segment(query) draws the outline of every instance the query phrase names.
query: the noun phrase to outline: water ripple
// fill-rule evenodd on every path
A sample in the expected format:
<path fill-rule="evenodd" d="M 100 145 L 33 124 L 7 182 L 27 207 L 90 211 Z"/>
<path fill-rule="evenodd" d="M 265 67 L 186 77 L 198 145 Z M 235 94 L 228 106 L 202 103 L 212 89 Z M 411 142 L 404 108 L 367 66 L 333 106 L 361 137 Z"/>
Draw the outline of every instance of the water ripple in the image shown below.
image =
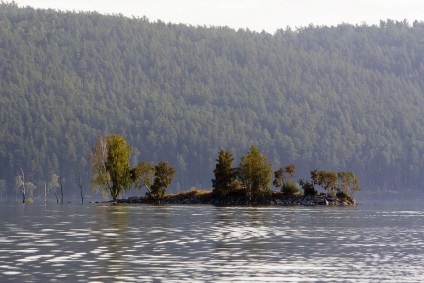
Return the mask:
<path fill-rule="evenodd" d="M 166 206 L 112 206 L 103 204 L 82 206 L 30 207 L 31 212 L 18 216 L 12 207 L 0 212 L 3 218 L 0 233 L 0 282 L 217 282 L 376 282 L 419 282 L 424 275 L 420 267 L 424 266 L 424 211 L 420 208 L 416 210 L 381 210 L 365 207 L 336 208 L 258 207 Z"/>

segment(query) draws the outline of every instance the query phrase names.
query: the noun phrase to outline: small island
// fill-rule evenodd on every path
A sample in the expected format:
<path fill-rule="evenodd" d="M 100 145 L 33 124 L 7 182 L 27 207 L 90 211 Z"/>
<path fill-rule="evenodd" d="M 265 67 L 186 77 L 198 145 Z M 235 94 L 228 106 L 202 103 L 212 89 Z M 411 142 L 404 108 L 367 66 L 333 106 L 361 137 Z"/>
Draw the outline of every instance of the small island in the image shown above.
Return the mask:
<path fill-rule="evenodd" d="M 301 179 L 297 182 L 294 181 L 296 168 L 295 164 L 289 164 L 274 171 L 268 159 L 256 146 L 252 146 L 247 154 L 242 156 L 238 167 L 233 166 L 235 157 L 230 151 L 221 150 L 217 159 L 212 182 L 213 190 L 192 189 L 186 192 L 175 194 L 166 194 L 166 190 L 172 182 L 176 170 L 166 162 L 162 161 L 157 164 L 143 161 L 131 169 L 129 162 L 131 147 L 127 146 L 125 139 L 118 135 L 99 136 L 90 154 L 93 175 L 92 182 L 96 190 L 100 189 L 105 193 L 110 194 L 114 203 L 178 204 L 207 204 L 223 206 L 230 205 L 354 205 L 353 193 L 360 189 L 357 177 L 350 171 L 337 172 L 313 169 L 310 174 L 311 181 Z M 124 199 L 118 198 L 122 193 L 133 187 L 139 189 L 145 189 L 147 193 L 143 196 L 135 196 Z M 275 191 L 270 188 L 271 183 L 280 191 Z M 325 191 L 318 194 L 317 187 Z"/>
<path fill-rule="evenodd" d="M 288 196 L 281 193 L 273 191 L 268 197 L 259 198 L 254 200 L 249 200 L 244 196 L 235 192 L 224 198 L 219 198 L 214 195 L 213 192 L 207 190 L 191 189 L 190 191 L 174 194 L 166 195 L 159 200 L 154 200 L 147 196 L 133 196 L 126 199 L 118 199 L 117 203 L 130 203 L 153 204 L 170 204 L 183 205 L 208 204 L 218 206 L 236 206 L 253 205 L 264 206 L 268 205 L 283 206 L 289 206 L 300 205 L 304 206 L 325 205 L 354 205 L 356 204 L 355 200 L 345 201 L 336 197 L 332 197 L 325 194 L 313 195 L 300 195 Z"/>

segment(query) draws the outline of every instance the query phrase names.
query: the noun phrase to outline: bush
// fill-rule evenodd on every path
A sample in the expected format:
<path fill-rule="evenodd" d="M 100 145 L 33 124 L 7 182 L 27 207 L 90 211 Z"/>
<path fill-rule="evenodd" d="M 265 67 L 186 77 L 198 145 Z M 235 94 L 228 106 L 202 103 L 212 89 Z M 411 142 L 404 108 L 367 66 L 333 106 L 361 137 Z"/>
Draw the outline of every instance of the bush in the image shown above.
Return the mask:
<path fill-rule="evenodd" d="M 208 190 L 203 190 L 196 188 L 192 188 L 188 191 L 179 193 L 175 195 L 174 196 L 175 199 L 179 199 L 179 200 L 183 199 L 187 199 L 200 198 L 207 196 L 209 198 L 212 193 L 212 192 Z"/>
<path fill-rule="evenodd" d="M 317 195 L 317 191 L 315 189 L 314 185 L 311 183 L 307 181 L 300 180 L 300 186 L 301 184 L 303 191 L 304 189 L 304 195 L 306 196 L 310 195 L 313 196 Z"/>
<path fill-rule="evenodd" d="M 336 195 L 336 197 L 340 199 L 342 201 L 349 203 L 354 203 L 354 201 L 352 197 L 347 193 L 343 191 L 338 191 Z"/>
<path fill-rule="evenodd" d="M 281 191 L 284 195 L 291 196 L 292 196 L 299 193 L 300 192 L 297 184 L 292 182 L 286 181 L 288 182 L 284 182 L 282 187 Z"/>

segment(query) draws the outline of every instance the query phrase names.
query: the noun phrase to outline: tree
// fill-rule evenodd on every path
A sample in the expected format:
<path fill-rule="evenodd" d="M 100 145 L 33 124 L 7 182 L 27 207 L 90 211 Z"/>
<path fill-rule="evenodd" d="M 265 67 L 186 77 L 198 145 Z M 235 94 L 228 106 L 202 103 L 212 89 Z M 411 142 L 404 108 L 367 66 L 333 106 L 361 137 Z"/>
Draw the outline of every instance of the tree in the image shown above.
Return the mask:
<path fill-rule="evenodd" d="M 83 182 L 85 178 L 86 170 L 85 172 L 84 167 L 85 161 L 84 164 L 82 160 L 78 162 L 77 163 L 75 168 L 75 178 L 77 183 L 80 190 L 81 203 L 83 204 L 84 203 L 83 186 Z"/>
<path fill-rule="evenodd" d="M 2 195 L 2 197 L 6 197 L 7 199 L 7 184 L 6 180 L 1 179 L 0 182 L 0 192 Z M 6 196 L 3 195 L 5 194 Z"/>
<path fill-rule="evenodd" d="M 302 178 L 300 181 L 299 179 L 299 183 L 304 191 L 304 194 L 305 196 L 310 195 L 314 196 L 318 193 L 317 192 L 315 189 L 314 184 L 308 181 L 304 181 Z"/>
<path fill-rule="evenodd" d="M 175 169 L 166 162 L 161 161 L 155 166 L 154 181 L 153 185 L 151 187 L 151 191 L 149 195 L 151 197 L 154 199 L 159 199 L 163 197 L 165 193 L 167 188 L 172 182 L 173 178 L 175 174 Z"/>
<path fill-rule="evenodd" d="M 144 162 L 139 163 L 136 167 L 131 170 L 131 175 L 132 181 L 137 189 L 146 188 L 148 194 L 152 193 L 151 192 L 151 187 L 154 181 L 155 175 L 155 167 L 152 163 L 143 161 Z"/>
<path fill-rule="evenodd" d="M 311 171 L 311 178 L 314 185 L 318 185 L 324 188 L 330 195 L 334 196 L 335 193 L 337 189 L 337 182 L 338 178 L 337 173 L 331 171 L 319 170 L 321 171 L 316 170 L 312 170 L 314 171 Z"/>
<path fill-rule="evenodd" d="M 246 155 L 242 156 L 239 166 L 239 177 L 244 186 L 247 198 L 251 199 L 271 192 L 270 187 L 272 176 L 272 166 L 269 162 L 266 156 L 260 152 L 256 146 L 252 146 L 249 151 Z"/>
<path fill-rule="evenodd" d="M 29 196 L 29 202 L 32 202 L 33 192 L 36 188 L 36 187 L 32 182 L 26 181 L 25 180 L 25 175 L 23 170 L 21 167 L 21 174 L 18 174 L 15 179 L 15 188 L 16 192 L 21 191 L 22 193 L 22 200 L 23 204 L 25 204 L 27 200 L 26 197 L 28 192 Z"/>
<path fill-rule="evenodd" d="M 35 184 L 31 182 L 25 182 L 25 188 L 27 192 L 27 193 L 29 196 L 28 200 L 31 204 L 32 200 L 33 202 L 34 192 L 37 188 Z"/>
<path fill-rule="evenodd" d="M 59 179 L 59 180 L 61 195 L 61 204 L 63 204 L 63 199 L 64 195 L 63 190 L 63 178 L 60 174 Z"/>
<path fill-rule="evenodd" d="M 360 190 L 358 178 L 350 171 L 336 172 L 321 170 L 322 171 L 314 170 L 311 173 L 311 177 L 313 184 L 318 185 L 324 188 L 329 194 L 333 196 L 337 194 L 344 198 L 351 198 L 352 194 L 356 191 Z"/>
<path fill-rule="evenodd" d="M 104 137 L 100 136 L 97 141 L 95 146 L 92 148 L 90 156 L 91 158 L 92 171 L 93 175 L 92 179 L 92 183 L 97 190 L 100 189 L 105 193 L 109 192 L 115 203 L 118 197 L 118 196 L 130 188 L 131 183 L 129 159 L 131 148 L 127 146 L 125 139 L 121 136 L 113 134 Z"/>
<path fill-rule="evenodd" d="M 216 161 L 216 166 L 213 172 L 215 177 L 216 178 L 212 179 L 213 193 L 219 197 L 224 197 L 232 190 L 234 186 L 234 182 L 236 178 L 236 171 L 233 167 L 234 157 L 229 151 L 221 150 L 219 153 L 218 159 Z"/>
<path fill-rule="evenodd" d="M 21 167 L 21 174 L 18 174 L 18 175 L 16 179 L 15 186 L 17 190 L 20 188 L 21 188 L 22 192 L 22 200 L 24 205 L 26 201 L 26 194 L 25 179 L 25 175 L 23 170 Z"/>
<path fill-rule="evenodd" d="M 48 189 L 49 191 L 54 193 L 57 202 L 59 205 L 59 199 L 57 194 L 57 190 L 60 186 L 60 180 L 59 182 L 60 176 L 56 174 L 52 174 L 51 177 L 50 181 L 48 185 Z"/>
<path fill-rule="evenodd" d="M 294 178 L 294 174 L 296 170 L 296 166 L 293 164 L 289 164 L 284 167 L 285 168 L 281 167 L 276 171 L 274 173 L 275 178 L 273 181 L 273 185 L 278 188 L 281 188 L 281 190 L 284 194 L 289 195 L 293 195 L 299 192 L 298 185 L 291 180 Z"/>
<path fill-rule="evenodd" d="M 352 196 L 354 192 L 360 190 L 359 183 L 359 181 L 355 175 L 352 171 L 345 171 L 343 172 L 338 172 L 337 174 L 338 178 L 337 189 L 338 192 L 342 192 L 350 196 Z"/>

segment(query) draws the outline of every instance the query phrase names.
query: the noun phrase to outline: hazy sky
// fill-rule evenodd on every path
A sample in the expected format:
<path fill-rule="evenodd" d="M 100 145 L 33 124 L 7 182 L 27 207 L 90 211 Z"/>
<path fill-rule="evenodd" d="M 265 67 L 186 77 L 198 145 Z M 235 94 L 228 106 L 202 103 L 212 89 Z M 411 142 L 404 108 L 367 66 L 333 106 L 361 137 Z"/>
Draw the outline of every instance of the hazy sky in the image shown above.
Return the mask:
<path fill-rule="evenodd" d="M 235 29 L 246 28 L 257 31 L 265 30 L 271 34 L 277 29 L 289 26 L 293 28 L 306 26 L 310 24 L 331 26 L 343 23 L 360 24 L 364 21 L 368 24 L 378 24 L 381 19 L 401 20 L 406 19 L 411 23 L 415 20 L 424 21 L 424 0 L 118 0 L 14 0 L 20 6 L 31 6 L 37 8 L 52 8 L 61 10 L 92 11 L 109 14 L 120 13 L 126 16 L 135 16 L 139 17 L 146 16 L 149 20 L 154 21 L 159 19 L 165 22 L 180 23 L 199 25 L 228 26 Z"/>

